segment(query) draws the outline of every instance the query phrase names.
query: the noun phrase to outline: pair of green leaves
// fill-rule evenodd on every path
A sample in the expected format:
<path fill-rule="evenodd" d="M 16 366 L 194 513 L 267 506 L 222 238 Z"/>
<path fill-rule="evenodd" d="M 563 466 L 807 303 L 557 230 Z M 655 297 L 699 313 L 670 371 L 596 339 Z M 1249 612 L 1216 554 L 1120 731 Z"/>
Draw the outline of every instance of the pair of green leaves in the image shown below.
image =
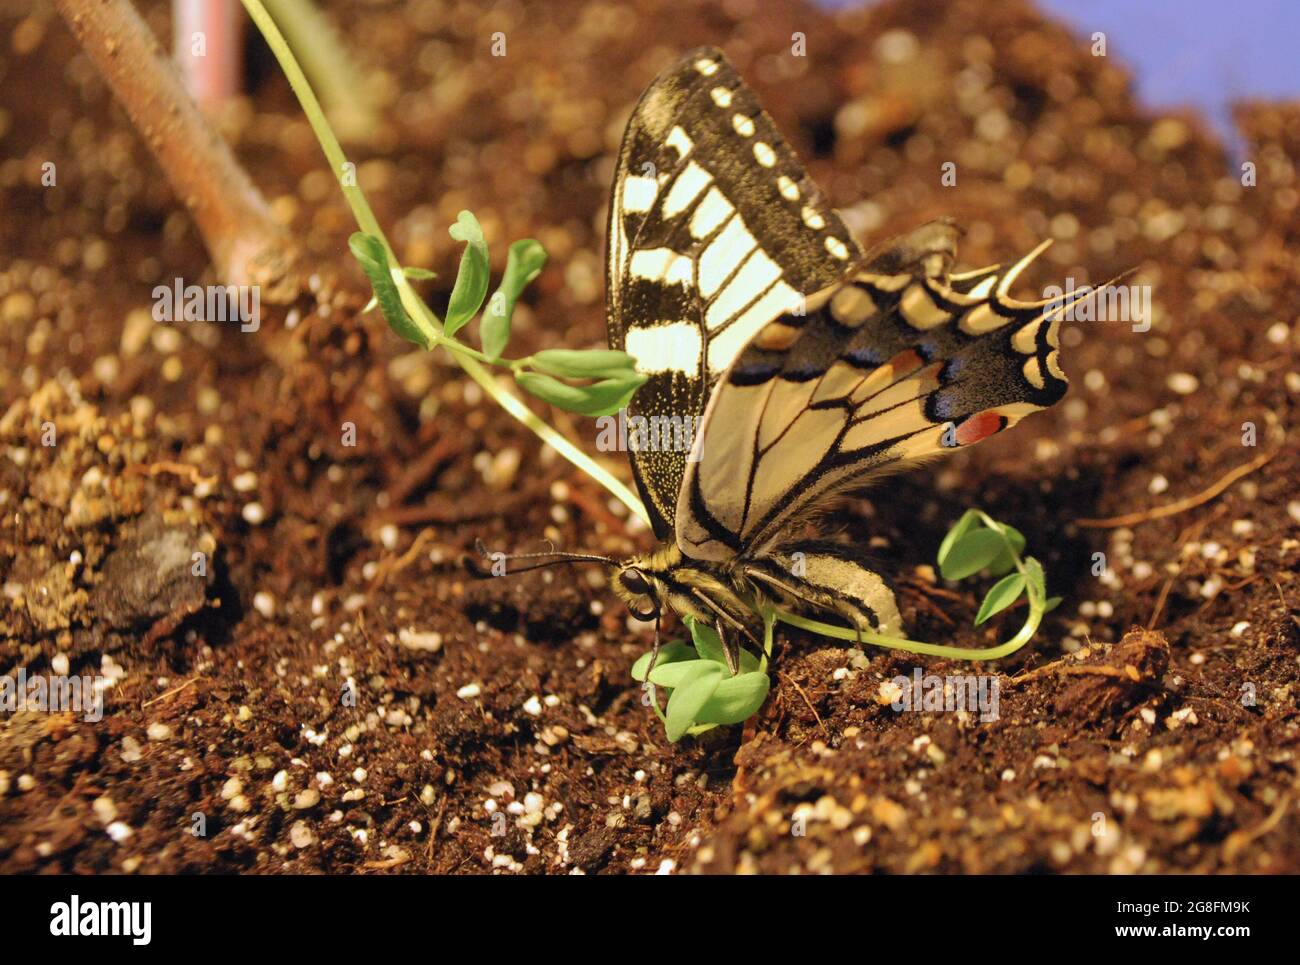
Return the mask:
<path fill-rule="evenodd" d="M 555 349 L 538 352 L 523 361 L 528 368 L 516 372 L 516 382 L 531 394 L 558 407 L 581 414 L 596 417 L 612 414 L 627 405 L 637 390 L 646 380 L 646 376 L 635 371 L 633 358 L 622 351 L 606 350 L 582 351 Z M 590 380 L 583 384 L 574 384 L 561 379 Z"/>
<path fill-rule="evenodd" d="M 484 355 L 493 360 L 500 358 L 509 340 L 514 307 L 523 289 L 539 275 L 546 262 L 547 255 L 539 242 L 531 239 L 515 241 L 509 248 L 506 267 L 500 284 L 488 303 L 479 328 Z M 451 338 L 480 311 L 487 293 L 490 276 L 488 248 L 480 225 L 474 215 L 466 210 L 459 213 L 457 223 L 448 230 L 451 236 L 465 245 L 458 274 L 449 302 L 443 333 Z"/>
<path fill-rule="evenodd" d="M 692 637 L 692 643 L 672 642 L 660 648 L 653 671 L 649 675 L 649 683 L 666 689 L 669 693 L 666 711 L 659 714 L 664 720 L 668 739 L 673 742 L 688 734 L 700 734 L 716 726 L 742 722 L 757 712 L 770 690 L 770 681 L 758 658 L 741 650 L 739 671 L 734 677 L 729 674 L 721 641 L 713 628 L 686 616 L 685 620 Z M 652 655 L 646 652 L 632 667 L 632 677 L 645 682 Z M 659 713 L 657 699 L 654 706 Z"/>
<path fill-rule="evenodd" d="M 547 350 L 518 361 L 504 361 L 501 357 L 510 339 L 513 311 L 523 290 L 539 275 L 546 262 L 546 252 L 536 240 L 524 239 L 511 244 L 502 280 L 483 311 L 479 332 L 485 361 L 510 367 L 520 388 L 545 402 L 575 413 L 596 417 L 611 414 L 626 406 L 647 377 L 636 372 L 634 359 L 622 351 Z M 483 309 L 490 280 L 490 254 L 480 225 L 472 212 L 462 210 L 448 232 L 465 246 L 440 337 L 454 347 L 457 333 Z M 429 350 L 437 340 L 415 323 L 403 307 L 384 244 L 376 237 L 358 231 L 349 238 L 349 247 L 373 287 L 376 302 L 390 327 L 401 337 Z M 409 279 L 432 278 L 433 274 L 425 269 L 402 269 Z"/>
<path fill-rule="evenodd" d="M 1054 608 L 1061 598 L 1046 599 L 1045 577 L 1041 564 L 1031 556 L 1021 561 L 1020 555 L 1027 544 L 1024 535 L 1009 525 L 995 521 L 977 510 L 968 510 L 949 531 L 942 542 L 937 557 L 941 574 L 945 579 L 958 580 L 980 573 L 1001 578 L 987 593 L 976 616 L 975 625 L 981 625 L 998 613 L 1013 605 L 1022 595 L 1029 594 L 1030 601 L 1043 600 L 1045 611 Z"/>
<path fill-rule="evenodd" d="M 470 211 L 461 211 L 456 224 L 450 227 L 449 234 L 465 246 L 443 326 L 443 336 L 451 338 L 479 313 L 485 300 L 490 279 L 489 252 L 480 224 Z M 513 310 L 524 288 L 539 275 L 546 262 L 546 252 L 536 240 L 524 239 L 511 244 L 504 274 L 484 313 L 480 331 L 485 355 L 491 360 L 499 359 L 509 340 Z M 396 285 L 392 278 L 386 249 L 379 239 L 358 231 L 349 238 L 349 247 L 374 289 L 375 298 L 389 325 L 398 335 L 427 349 L 433 347 L 426 335 L 412 321 L 402 305 Z M 425 269 L 402 269 L 406 277 L 414 279 L 433 278 L 433 273 Z"/>

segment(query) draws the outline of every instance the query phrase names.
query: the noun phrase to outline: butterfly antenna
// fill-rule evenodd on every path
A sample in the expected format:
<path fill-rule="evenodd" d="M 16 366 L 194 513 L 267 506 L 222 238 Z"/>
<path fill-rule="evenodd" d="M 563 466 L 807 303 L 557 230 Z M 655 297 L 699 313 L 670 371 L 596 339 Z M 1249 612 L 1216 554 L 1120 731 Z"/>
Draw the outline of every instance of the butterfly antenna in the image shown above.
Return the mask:
<path fill-rule="evenodd" d="M 519 554 L 509 554 L 489 551 L 481 539 L 474 544 L 480 558 L 488 562 L 487 566 L 468 554 L 463 561 L 465 567 L 475 578 L 487 578 L 521 573 L 554 565 L 588 562 L 615 565 L 616 561 L 608 557 L 592 554 L 567 553 L 552 549 L 542 552 Z M 539 561 L 524 565 L 497 570 L 500 565 L 519 560 Z"/>

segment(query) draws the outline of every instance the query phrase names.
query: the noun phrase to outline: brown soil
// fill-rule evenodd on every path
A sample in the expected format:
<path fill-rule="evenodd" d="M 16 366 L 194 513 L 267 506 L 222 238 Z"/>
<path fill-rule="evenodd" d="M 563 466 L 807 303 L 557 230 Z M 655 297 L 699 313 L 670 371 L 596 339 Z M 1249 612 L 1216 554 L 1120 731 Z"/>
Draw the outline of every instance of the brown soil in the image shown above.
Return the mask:
<path fill-rule="evenodd" d="M 459 255 L 445 228 L 463 206 L 478 213 L 499 260 L 514 237 L 538 236 L 552 260 L 517 314 L 517 349 L 602 342 L 602 227 L 613 152 L 635 95 L 661 67 L 692 45 L 720 42 L 867 241 L 949 214 L 967 227 L 961 261 L 971 266 L 1017 257 L 1046 235 L 1059 239 L 1021 285 L 1105 280 L 1133 266 L 1154 292 L 1155 326 L 1144 334 L 1116 322 L 1067 326 L 1064 364 L 1074 383 L 1064 403 L 945 465 L 888 481 L 834 520 L 897 577 L 912 637 L 971 646 L 1006 638 L 1024 611 L 972 630 L 980 587 L 938 585 L 927 567 L 946 526 L 971 504 L 1020 527 L 1064 602 L 1025 651 L 1000 665 L 1001 716 L 893 712 L 881 688 L 919 663 L 936 674 L 972 668 L 783 634 L 770 701 L 751 723 L 669 746 L 627 674 L 646 644 L 595 571 L 551 572 L 475 584 L 457 565 L 475 539 L 524 550 L 548 538 L 565 547 L 620 554 L 649 545 L 602 492 L 475 392 L 447 360 L 400 343 L 371 312 L 343 244 L 352 225 L 298 109 L 264 50 L 251 62 L 252 98 L 223 121 L 225 134 L 318 268 L 314 297 L 268 315 L 257 335 L 209 323 L 154 324 L 148 313 L 154 284 L 211 282 L 196 232 L 122 114 L 45 3 L 0 4 L 0 339 L 1 675 L 61 668 L 116 677 L 102 723 L 70 715 L 8 714 L 0 722 L 0 869 L 7 871 L 627 872 L 632 871 L 1299 871 L 1300 499 L 1294 418 L 1300 405 L 1299 106 L 1249 105 L 1239 115 L 1259 186 L 1242 187 L 1235 162 L 1193 116 L 1153 118 L 1136 109 L 1124 68 L 1022 4 L 898 2 L 836 17 L 790 2 L 649 0 L 632 7 L 554 0 L 481 12 L 476 4 L 331 5 L 358 55 L 380 73 L 394 127 L 358 171 L 404 262 L 438 269 L 429 297 L 438 305 Z M 1124 525 L 1079 525 L 1190 500 L 1253 459 L 1260 463 L 1211 499 Z M 590 450 L 591 422 L 547 413 Z M 940 187 L 939 165 L 957 162 L 957 186 Z M 789 56 L 792 32 L 807 34 L 807 58 Z M 488 55 L 494 30 L 509 38 L 505 59 Z M 145 5 L 160 36 L 170 29 L 158 3 Z M 57 163 L 57 186 L 41 186 L 43 162 Z"/>

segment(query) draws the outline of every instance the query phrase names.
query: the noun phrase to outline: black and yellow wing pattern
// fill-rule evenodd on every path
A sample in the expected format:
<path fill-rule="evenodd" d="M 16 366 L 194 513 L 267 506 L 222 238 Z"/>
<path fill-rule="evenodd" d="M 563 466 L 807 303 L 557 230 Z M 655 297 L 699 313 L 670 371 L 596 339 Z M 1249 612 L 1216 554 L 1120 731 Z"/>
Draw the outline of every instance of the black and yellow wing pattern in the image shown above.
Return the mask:
<path fill-rule="evenodd" d="M 777 317 L 799 311 L 805 297 L 839 282 L 863 253 L 741 78 L 717 49 L 701 48 L 661 74 L 644 93 L 629 122 L 618 159 L 608 216 L 607 323 L 610 347 L 630 353 L 648 379 L 629 406 L 629 417 L 693 424 L 704 412 L 711 387 L 755 336 Z M 688 451 L 660 446 L 631 453 L 634 474 L 657 537 L 672 539 L 678 496 L 687 468 Z"/>

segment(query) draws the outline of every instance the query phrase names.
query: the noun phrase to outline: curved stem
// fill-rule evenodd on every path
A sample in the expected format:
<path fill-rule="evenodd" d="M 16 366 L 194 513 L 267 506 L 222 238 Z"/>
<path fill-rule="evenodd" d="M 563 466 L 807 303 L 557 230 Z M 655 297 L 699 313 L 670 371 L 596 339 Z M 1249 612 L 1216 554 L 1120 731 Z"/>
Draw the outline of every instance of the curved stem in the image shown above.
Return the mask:
<path fill-rule="evenodd" d="M 1041 622 L 1043 611 L 1031 602 L 1030 613 L 1020 631 L 1007 642 L 992 648 L 960 648 L 926 643 L 864 631 L 857 631 L 812 620 L 782 611 L 775 611 L 776 619 L 784 623 L 825 636 L 853 642 L 861 641 L 877 646 L 909 652 L 953 659 L 982 661 L 999 659 L 1015 652 L 1031 639 Z"/>
<path fill-rule="evenodd" d="M 352 179 L 343 177 L 348 162 L 340 144 L 326 119 L 323 111 L 299 64 L 280 31 L 260 0 L 242 0 L 244 7 L 273 52 L 299 102 L 328 161 L 361 230 L 380 239 L 389 254 L 391 263 L 397 261 L 364 194 Z"/>
<path fill-rule="evenodd" d="M 349 163 L 312 90 L 287 43 L 260 0 L 242 0 L 245 8 L 263 35 L 285 74 L 333 170 L 360 230 L 377 238 L 384 245 L 403 306 L 429 342 L 447 344 L 441 323 L 410 285 L 390 244 L 355 179 L 342 177 Z M 476 357 L 454 349 L 451 357 L 492 399 L 562 456 L 602 485 L 632 512 L 648 522 L 648 514 L 641 501 L 632 490 L 556 430 L 539 418 L 514 394 L 500 385 Z"/>
<path fill-rule="evenodd" d="M 321 92 L 334 124 L 343 134 L 344 141 L 364 143 L 371 141 L 379 127 L 379 117 L 363 75 L 353 62 L 331 23 L 311 0 L 263 0 L 283 29 L 293 40 L 294 47 L 299 51 L 299 58 Z"/>

